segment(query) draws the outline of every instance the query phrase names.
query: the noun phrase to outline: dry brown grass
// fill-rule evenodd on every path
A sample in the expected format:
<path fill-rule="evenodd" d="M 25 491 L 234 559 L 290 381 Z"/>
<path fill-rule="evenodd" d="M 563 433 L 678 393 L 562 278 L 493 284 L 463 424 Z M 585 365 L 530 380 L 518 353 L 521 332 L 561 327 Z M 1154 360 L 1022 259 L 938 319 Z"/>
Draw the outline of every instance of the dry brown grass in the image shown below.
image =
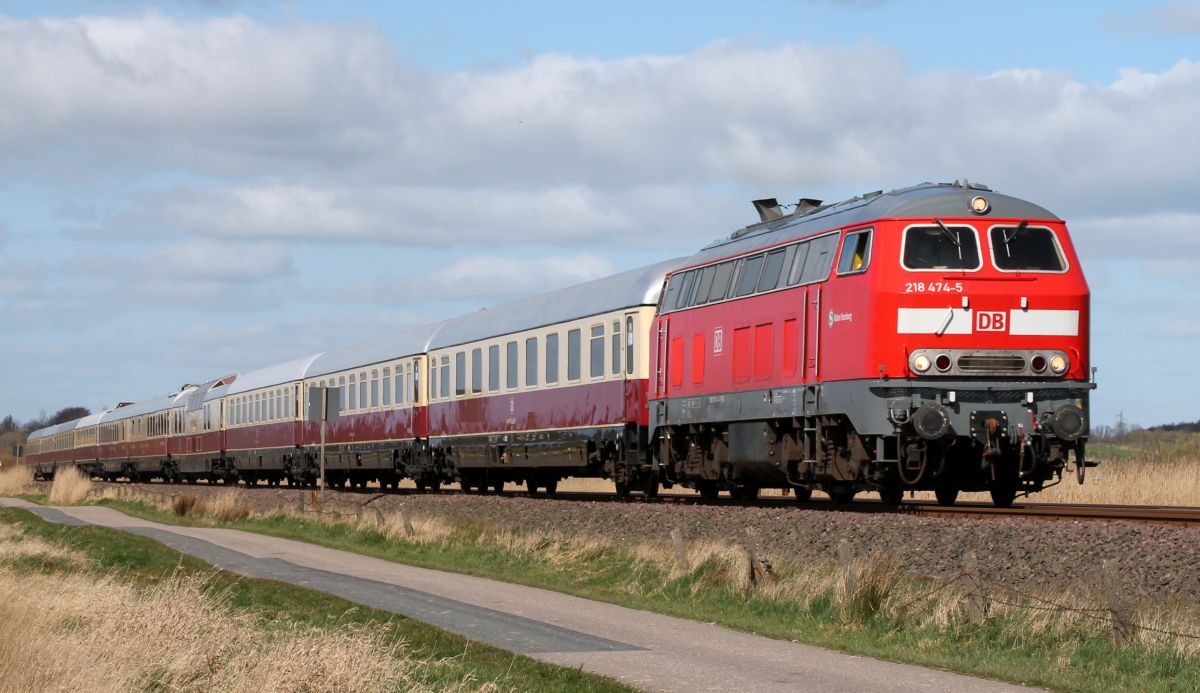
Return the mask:
<path fill-rule="evenodd" d="M 87 499 L 93 485 L 89 477 L 83 474 L 74 465 L 57 468 L 49 495 L 49 502 L 53 505 L 74 505 Z"/>
<path fill-rule="evenodd" d="M 191 514 L 197 503 L 197 497 L 190 495 L 182 495 L 173 499 L 171 503 L 171 508 L 175 515 L 181 517 Z"/>
<path fill-rule="evenodd" d="M 424 689 L 412 674 L 426 664 L 405 656 L 376 633 L 348 626 L 334 631 L 289 628 L 264 632 L 248 614 L 232 611 L 202 578 L 175 577 L 148 588 L 135 588 L 110 575 L 88 573 L 48 574 L 22 572 L 13 565 L 13 557 L 64 551 L 38 543 L 9 528 L 0 538 L 0 651 L 0 689 L 14 691 L 51 690 L 123 691 L 140 690 L 203 691 L 368 691 Z"/>
<path fill-rule="evenodd" d="M 221 493 L 212 498 L 206 499 L 197 503 L 197 512 L 221 521 L 232 521 L 245 519 L 251 516 L 252 510 L 250 506 L 242 501 L 239 491 L 233 489 Z"/>
<path fill-rule="evenodd" d="M 33 488 L 33 476 L 29 467 L 22 465 L 7 465 L 0 473 L 0 497 L 32 492 Z"/>

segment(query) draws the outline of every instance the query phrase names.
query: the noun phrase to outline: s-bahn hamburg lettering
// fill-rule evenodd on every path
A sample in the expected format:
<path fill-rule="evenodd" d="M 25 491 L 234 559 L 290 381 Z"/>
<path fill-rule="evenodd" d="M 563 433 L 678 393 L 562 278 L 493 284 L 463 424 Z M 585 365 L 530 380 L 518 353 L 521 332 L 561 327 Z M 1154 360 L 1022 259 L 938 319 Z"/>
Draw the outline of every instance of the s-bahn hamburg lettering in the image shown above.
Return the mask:
<path fill-rule="evenodd" d="M 786 488 L 803 501 L 819 489 L 841 503 L 869 490 L 896 504 L 906 490 L 933 490 L 941 503 L 953 503 L 960 491 L 988 491 L 998 506 L 1057 482 L 1069 471 L 1084 479 L 1089 405 L 1089 290 L 1064 221 L 1039 205 L 979 185 L 926 184 L 829 203 L 804 198 L 787 213 L 774 199 L 755 201 L 759 220 L 689 255 L 258 370 L 205 378 L 171 393 L 127 403 L 31 434 L 25 460 L 42 479 L 71 464 L 100 479 L 314 484 L 320 425 L 304 418 L 310 388 L 337 388 L 342 411 L 327 428 L 326 467 L 330 484 L 393 488 L 404 478 L 427 490 L 449 483 L 480 492 L 514 482 L 551 493 L 566 476 L 612 479 L 616 493 L 655 495 L 661 487 L 688 486 L 711 498 L 724 491 L 747 500 L 764 488 Z"/>

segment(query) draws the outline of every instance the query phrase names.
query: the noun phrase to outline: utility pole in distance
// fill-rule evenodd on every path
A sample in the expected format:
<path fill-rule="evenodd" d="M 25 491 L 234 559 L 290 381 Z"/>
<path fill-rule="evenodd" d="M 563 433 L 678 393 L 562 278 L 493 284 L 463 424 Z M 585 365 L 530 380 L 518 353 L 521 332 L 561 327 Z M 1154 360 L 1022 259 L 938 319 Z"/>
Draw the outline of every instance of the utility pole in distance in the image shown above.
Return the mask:
<path fill-rule="evenodd" d="M 319 483 L 319 503 L 323 508 L 326 483 L 325 472 L 325 451 L 327 423 L 338 419 L 340 415 L 340 406 L 339 389 L 332 387 L 314 387 L 309 388 L 307 420 L 320 422 Z"/>

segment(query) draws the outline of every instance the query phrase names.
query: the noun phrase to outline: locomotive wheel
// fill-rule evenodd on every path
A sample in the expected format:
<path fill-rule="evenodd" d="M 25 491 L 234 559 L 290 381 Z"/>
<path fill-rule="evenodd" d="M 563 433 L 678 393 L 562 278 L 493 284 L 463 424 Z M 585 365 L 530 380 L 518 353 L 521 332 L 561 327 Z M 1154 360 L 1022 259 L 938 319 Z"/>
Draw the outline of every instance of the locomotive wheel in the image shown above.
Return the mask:
<path fill-rule="evenodd" d="M 810 501 L 812 494 L 812 488 L 801 486 L 797 486 L 792 489 L 797 503 L 804 503 Z"/>
<path fill-rule="evenodd" d="M 1011 507 L 1015 499 L 1017 491 L 1015 483 L 1004 481 L 995 481 L 990 489 L 990 493 L 994 506 L 1000 508 L 1007 508 Z"/>
<path fill-rule="evenodd" d="M 642 479 L 641 489 L 644 496 L 649 499 L 658 497 L 659 483 L 657 478 L 652 474 L 646 474 Z"/>
<path fill-rule="evenodd" d="M 737 487 L 731 492 L 731 497 L 736 500 L 748 502 L 756 500 L 759 495 L 759 490 L 758 486 L 748 485 Z"/>
<path fill-rule="evenodd" d="M 840 490 L 838 491 L 829 491 L 828 493 L 832 502 L 839 505 L 852 503 L 856 491 L 852 490 Z"/>
<path fill-rule="evenodd" d="M 903 488 L 898 485 L 889 485 L 881 488 L 879 492 L 882 503 L 887 506 L 897 507 L 901 505 L 903 497 Z"/>
<path fill-rule="evenodd" d="M 710 481 L 698 482 L 696 488 L 703 500 L 710 501 L 716 500 L 719 496 L 719 489 L 716 482 Z"/>
<path fill-rule="evenodd" d="M 440 479 L 436 479 L 429 482 L 428 487 L 431 493 L 436 493 L 440 492 L 440 487 L 441 483 Z"/>
<path fill-rule="evenodd" d="M 937 502 L 940 506 L 954 506 L 959 493 L 959 489 L 957 485 L 949 484 L 940 484 L 934 488 L 934 491 Z"/>
<path fill-rule="evenodd" d="M 1078 485 L 1083 485 L 1085 481 L 1086 471 L 1086 465 L 1083 460 L 1079 459 L 1077 452 L 1076 465 L 1076 477 Z"/>

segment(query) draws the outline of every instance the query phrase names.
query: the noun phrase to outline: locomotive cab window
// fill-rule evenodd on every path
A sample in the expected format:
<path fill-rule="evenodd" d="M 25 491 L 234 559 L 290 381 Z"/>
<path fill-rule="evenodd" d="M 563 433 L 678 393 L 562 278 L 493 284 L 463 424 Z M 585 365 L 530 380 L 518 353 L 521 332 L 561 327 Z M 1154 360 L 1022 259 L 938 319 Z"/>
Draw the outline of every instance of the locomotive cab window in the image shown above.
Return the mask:
<path fill-rule="evenodd" d="M 794 246 L 783 249 L 776 250 L 767 254 L 765 263 L 756 288 L 759 293 L 773 290 L 778 286 L 781 273 L 784 266 L 794 251 Z"/>
<path fill-rule="evenodd" d="M 838 262 L 837 273 L 841 275 L 862 272 L 866 270 L 870 261 L 870 249 L 871 231 L 867 229 L 848 233 L 843 244 L 842 251 Z"/>
<path fill-rule="evenodd" d="M 982 267 L 977 236 L 973 228 L 968 226 L 922 225 L 905 229 L 902 245 L 902 266 L 909 270 L 951 270 L 974 271 Z"/>
<path fill-rule="evenodd" d="M 996 268 L 1005 272 L 1046 272 L 1057 273 L 1066 271 L 1066 264 L 1063 254 L 1055 236 L 1050 229 L 1043 227 L 1030 227 L 1024 224 L 1014 226 L 998 226 L 990 229 L 989 236 L 993 261 Z"/>

